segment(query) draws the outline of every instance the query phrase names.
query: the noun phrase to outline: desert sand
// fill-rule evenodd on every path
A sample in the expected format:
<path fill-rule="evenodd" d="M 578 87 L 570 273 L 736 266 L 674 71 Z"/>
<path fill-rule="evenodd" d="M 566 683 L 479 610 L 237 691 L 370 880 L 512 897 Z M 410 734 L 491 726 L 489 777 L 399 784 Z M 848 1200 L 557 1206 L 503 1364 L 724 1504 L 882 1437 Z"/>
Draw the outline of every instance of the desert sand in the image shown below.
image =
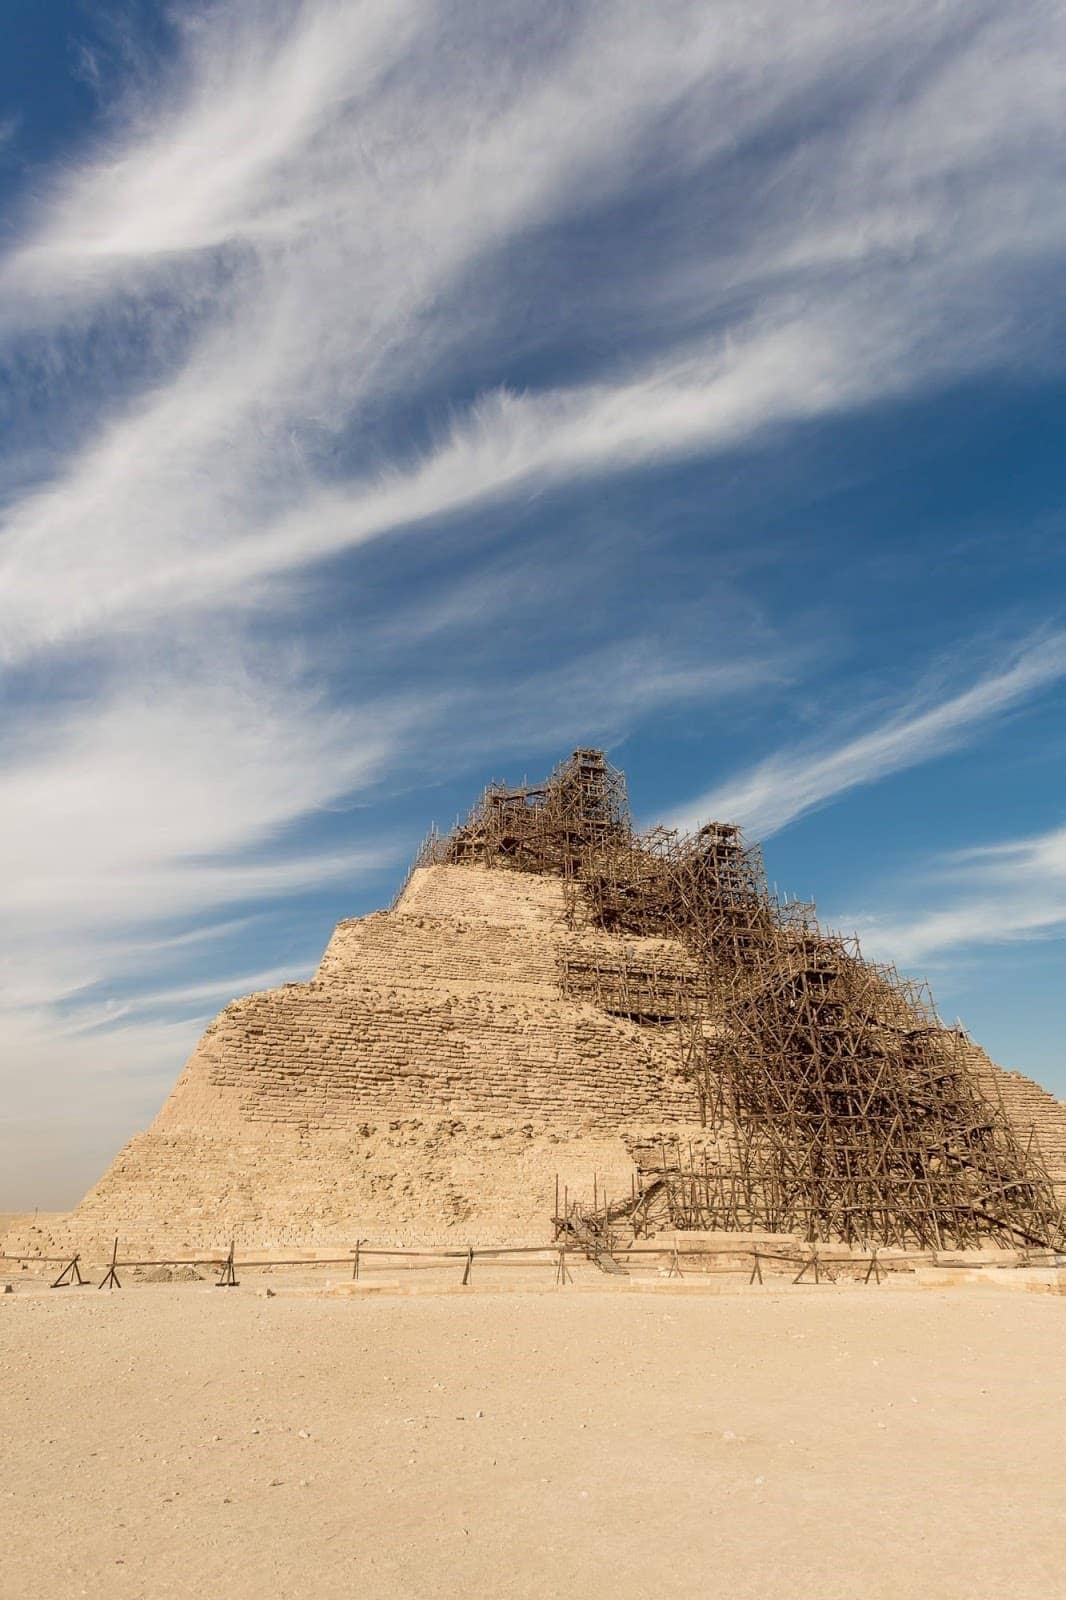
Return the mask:
<path fill-rule="evenodd" d="M 735 1600 L 866 1600 L 935 1595 L 940 1600 L 1050 1600 L 1066 1594 L 1066 1522 L 1062 1436 L 1066 1299 L 982 1291 L 771 1285 L 750 1291 L 613 1293 L 586 1281 L 562 1290 L 329 1296 L 250 1276 L 232 1291 L 204 1283 L 126 1285 L 121 1291 L 18 1289 L 0 1298 L 3 1544 L 0 1591 L 5 1600 L 301 1597 L 723 1596 Z"/>

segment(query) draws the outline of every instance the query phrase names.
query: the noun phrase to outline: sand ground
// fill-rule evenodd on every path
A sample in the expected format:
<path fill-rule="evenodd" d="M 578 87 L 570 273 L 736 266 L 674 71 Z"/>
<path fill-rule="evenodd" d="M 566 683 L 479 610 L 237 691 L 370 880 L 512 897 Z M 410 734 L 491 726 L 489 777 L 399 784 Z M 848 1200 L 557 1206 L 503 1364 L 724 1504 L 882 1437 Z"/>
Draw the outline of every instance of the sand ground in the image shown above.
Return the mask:
<path fill-rule="evenodd" d="M 900 1600 L 1055 1600 L 1066 1595 L 1064 1424 L 1066 1298 L 831 1285 L 715 1293 L 615 1293 L 590 1286 L 537 1293 L 474 1292 L 349 1298 L 265 1294 L 261 1277 L 230 1291 L 199 1283 L 17 1292 L 0 1298 L 0 1593 L 4 1600 L 66 1600 L 67 1596 L 281 1600 L 326 1597 L 727 1597 L 731 1600 Z"/>

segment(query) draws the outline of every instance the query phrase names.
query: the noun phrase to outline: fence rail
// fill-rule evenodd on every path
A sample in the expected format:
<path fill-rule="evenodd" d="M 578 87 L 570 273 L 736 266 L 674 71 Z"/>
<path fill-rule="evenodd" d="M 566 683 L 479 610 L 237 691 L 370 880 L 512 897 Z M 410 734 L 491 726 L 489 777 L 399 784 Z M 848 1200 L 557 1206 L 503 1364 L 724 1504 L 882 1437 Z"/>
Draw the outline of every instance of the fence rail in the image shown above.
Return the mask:
<path fill-rule="evenodd" d="M 206 1251 L 197 1255 L 119 1258 L 119 1238 L 115 1239 L 105 1276 L 97 1287 L 121 1288 L 118 1270 L 186 1266 L 219 1269 L 218 1287 L 238 1286 L 236 1273 L 287 1267 L 351 1266 L 354 1281 L 370 1263 L 397 1260 L 413 1262 L 424 1268 L 451 1262 L 463 1262 L 462 1285 L 470 1286 L 474 1263 L 479 1260 L 497 1267 L 554 1266 L 559 1287 L 573 1281 L 567 1257 L 597 1258 L 586 1245 L 558 1242 L 540 1245 L 420 1248 L 364 1244 L 361 1240 L 346 1249 L 336 1245 L 336 1256 L 315 1252 L 264 1258 L 260 1254 L 237 1256 L 234 1240 L 227 1251 Z M 919 1265 L 944 1268 L 960 1266 L 1001 1271 L 1013 1266 L 1058 1266 L 1066 1263 L 1054 1250 L 1019 1251 L 1014 1262 L 983 1261 L 959 1263 L 957 1251 L 944 1253 L 953 1259 L 940 1260 L 936 1252 L 890 1252 L 887 1256 L 876 1247 L 861 1255 L 843 1255 L 813 1247 L 805 1254 L 766 1250 L 754 1245 L 690 1246 L 678 1241 L 621 1246 L 612 1252 L 613 1271 L 621 1261 L 644 1255 L 666 1259 L 668 1278 L 685 1277 L 682 1262 L 719 1259 L 728 1265 L 698 1269 L 700 1275 L 744 1271 L 750 1261 L 749 1285 L 763 1280 L 762 1266 L 778 1262 L 797 1269 L 793 1284 L 811 1277 L 815 1283 L 842 1270 L 864 1271 L 862 1283 L 879 1282 L 886 1273 Z M 57 1255 L 0 1252 L 0 1260 L 23 1264 L 62 1265 L 62 1270 L 50 1287 L 85 1286 L 82 1252 Z"/>

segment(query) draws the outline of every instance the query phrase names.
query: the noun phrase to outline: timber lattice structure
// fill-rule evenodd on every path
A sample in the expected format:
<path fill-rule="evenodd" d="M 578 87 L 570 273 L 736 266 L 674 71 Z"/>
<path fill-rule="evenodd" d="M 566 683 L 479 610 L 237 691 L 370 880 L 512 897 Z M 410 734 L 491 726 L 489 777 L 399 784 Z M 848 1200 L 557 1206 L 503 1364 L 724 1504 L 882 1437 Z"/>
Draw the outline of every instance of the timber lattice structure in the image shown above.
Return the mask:
<path fill-rule="evenodd" d="M 705 1138 L 637 1144 L 633 1192 L 603 1209 L 602 1227 L 627 1220 L 639 1229 L 657 1219 L 678 1228 L 795 1230 L 810 1239 L 958 1248 L 994 1240 L 1006 1244 L 1060 1244 L 1064 1230 L 1050 1179 L 1034 1149 L 1022 1146 L 1001 1103 L 988 1096 L 969 1063 L 967 1036 L 942 1024 L 927 990 L 862 957 L 857 944 L 820 927 L 811 906 L 782 900 L 769 890 L 760 852 L 731 824 L 712 822 L 690 835 L 660 828 L 638 833 L 632 824 L 623 777 L 598 750 L 580 749 L 537 786 L 489 786 L 466 820 L 447 835 L 431 832 L 414 865 L 473 864 L 562 877 L 570 925 L 671 942 L 682 958 L 562 961 L 560 980 L 566 992 L 645 1026 L 675 1030 L 678 1068 L 691 1087 Z"/>

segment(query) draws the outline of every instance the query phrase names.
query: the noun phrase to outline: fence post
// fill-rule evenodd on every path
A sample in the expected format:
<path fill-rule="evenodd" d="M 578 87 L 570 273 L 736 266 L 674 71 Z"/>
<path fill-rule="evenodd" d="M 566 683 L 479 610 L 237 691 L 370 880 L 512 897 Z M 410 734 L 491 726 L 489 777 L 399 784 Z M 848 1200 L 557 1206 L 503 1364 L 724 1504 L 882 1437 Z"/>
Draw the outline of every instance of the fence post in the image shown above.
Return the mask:
<path fill-rule="evenodd" d="M 231 1240 L 228 1256 L 223 1264 L 220 1277 L 216 1285 L 222 1287 L 235 1287 L 239 1285 L 235 1275 L 234 1258 L 235 1241 Z"/>
<path fill-rule="evenodd" d="M 469 1286 L 472 1266 L 474 1257 L 474 1252 L 473 1247 L 469 1247 L 462 1279 L 462 1286 Z"/>
<path fill-rule="evenodd" d="M 880 1284 L 881 1278 L 880 1270 L 878 1262 L 878 1248 L 875 1244 L 872 1248 L 872 1253 L 869 1265 L 864 1279 L 864 1283 L 868 1283 L 872 1273 L 878 1285 Z"/>
<path fill-rule="evenodd" d="M 814 1272 L 814 1280 L 816 1284 L 820 1282 L 819 1269 L 819 1256 L 816 1242 L 812 1247 L 812 1253 L 810 1257 L 803 1265 L 793 1281 L 795 1285 L 801 1281 L 809 1269 L 813 1266 Z"/>
<path fill-rule="evenodd" d="M 566 1252 L 564 1248 L 559 1248 L 555 1281 L 557 1288 L 573 1281 L 566 1262 Z"/>
<path fill-rule="evenodd" d="M 118 1240 L 117 1235 L 114 1241 L 112 1256 L 109 1268 L 105 1276 L 101 1281 L 99 1288 L 121 1288 L 121 1284 L 117 1274 L 116 1268 L 118 1247 Z"/>
<path fill-rule="evenodd" d="M 64 1267 L 50 1287 L 55 1288 L 70 1285 L 83 1286 L 86 1280 L 82 1277 L 79 1266 L 80 1254 L 76 1252 L 70 1261 Z"/>
<path fill-rule="evenodd" d="M 360 1275 L 360 1254 L 361 1240 L 357 1239 L 354 1255 L 353 1270 L 352 1277 L 353 1281 L 358 1280 Z"/>
<path fill-rule="evenodd" d="M 762 1285 L 763 1279 L 758 1248 L 753 1249 L 753 1267 L 751 1275 L 749 1279 L 749 1286 L 757 1280 Z"/>
<path fill-rule="evenodd" d="M 671 1263 L 667 1275 L 670 1278 L 681 1278 L 683 1275 L 679 1262 L 678 1248 L 675 1240 L 672 1254 Z"/>

